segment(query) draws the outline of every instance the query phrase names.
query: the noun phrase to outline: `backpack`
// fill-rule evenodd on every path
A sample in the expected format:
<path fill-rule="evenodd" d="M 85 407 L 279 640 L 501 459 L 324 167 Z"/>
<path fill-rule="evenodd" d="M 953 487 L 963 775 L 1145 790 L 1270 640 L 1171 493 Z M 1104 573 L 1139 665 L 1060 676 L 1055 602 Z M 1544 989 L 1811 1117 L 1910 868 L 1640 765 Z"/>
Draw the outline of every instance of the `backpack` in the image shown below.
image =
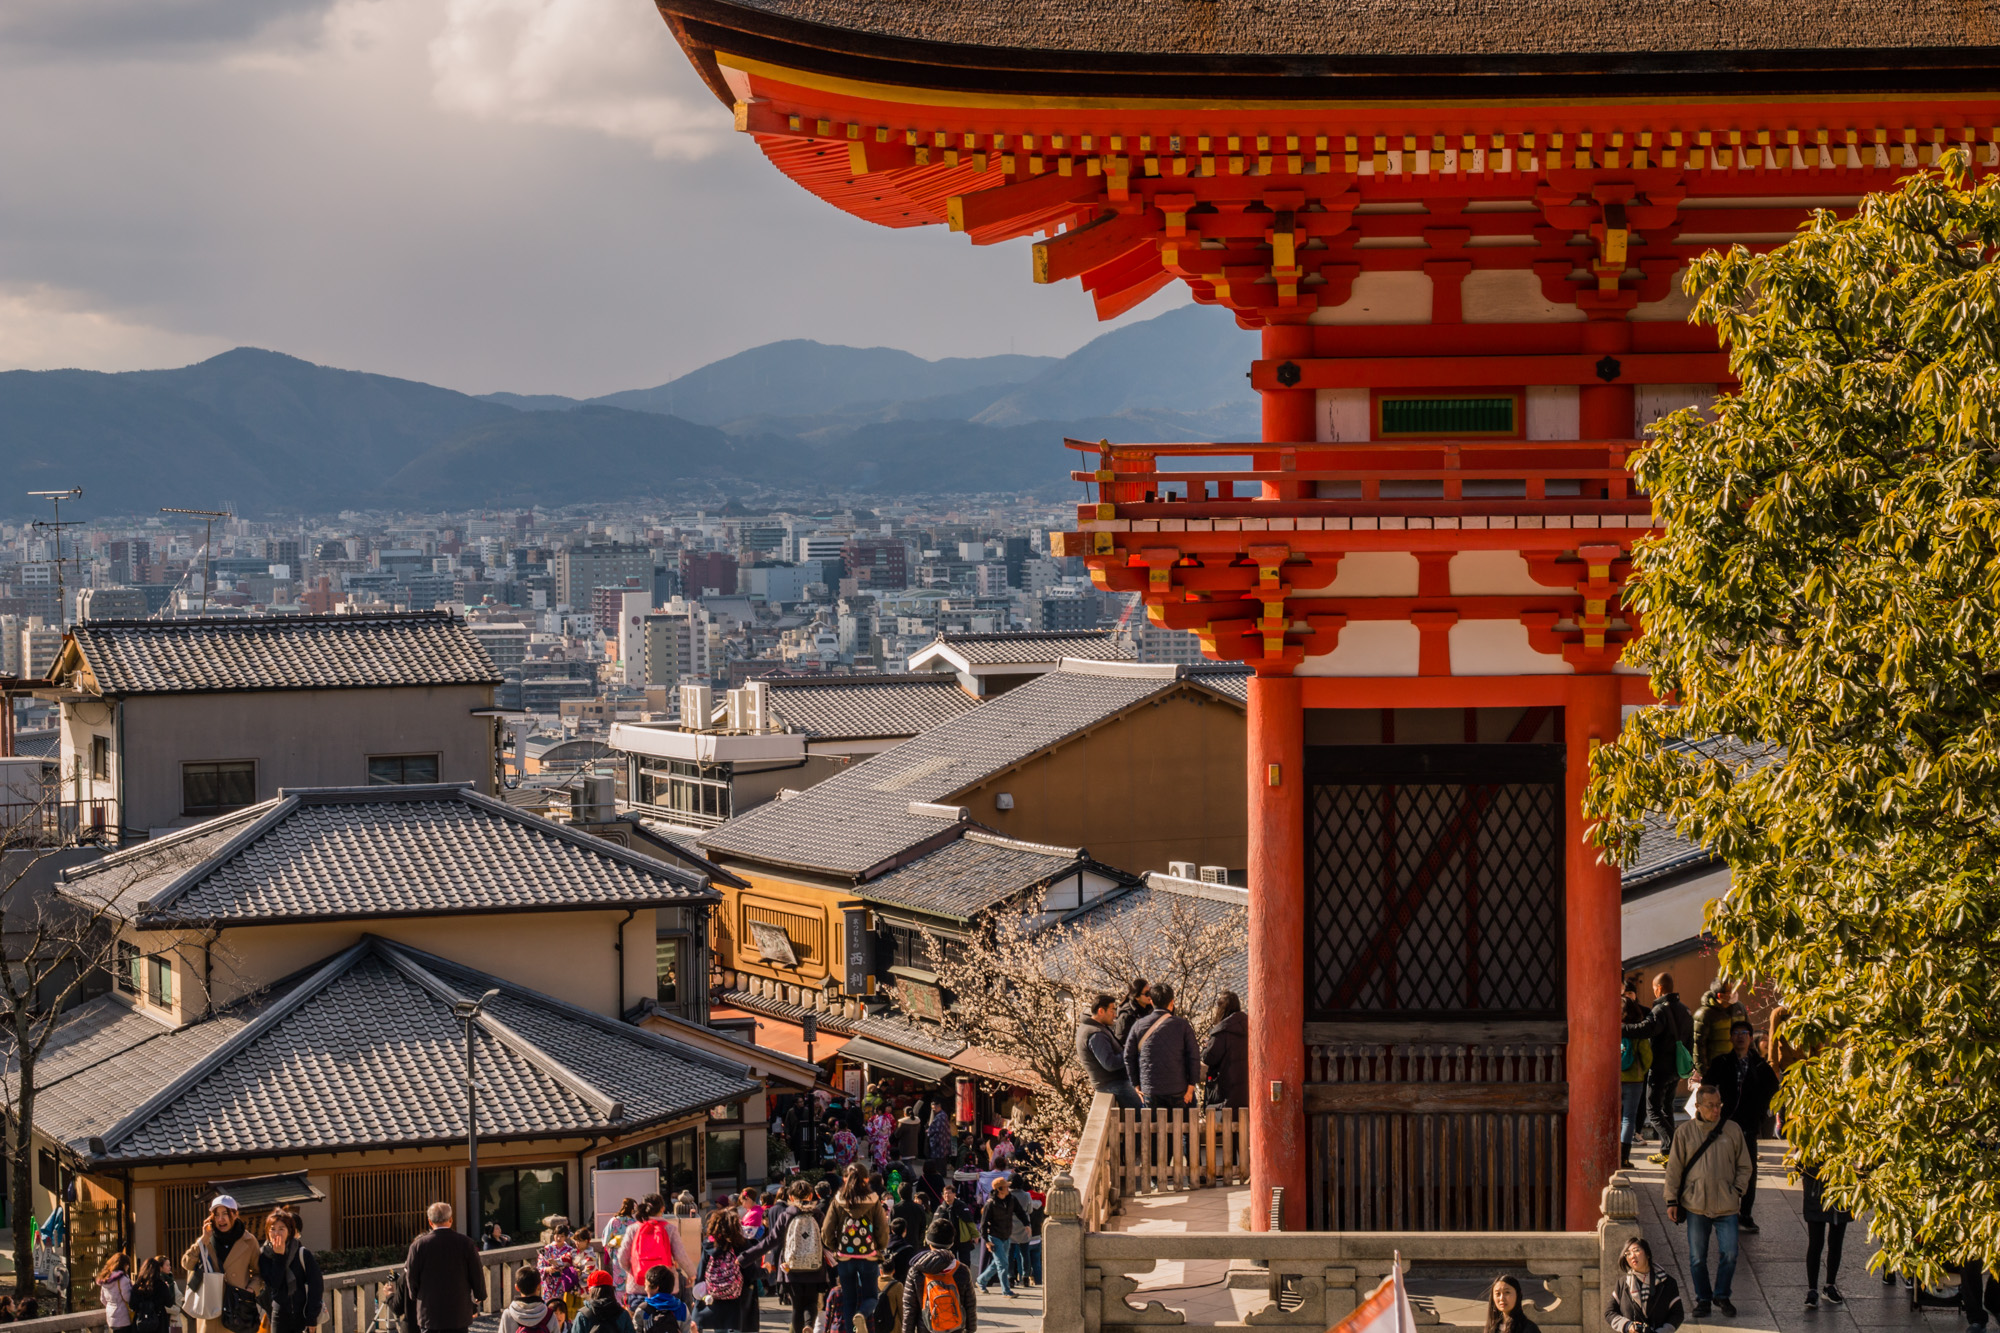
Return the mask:
<path fill-rule="evenodd" d="M 836 1253 L 846 1255 L 868 1254 L 876 1250 L 874 1230 L 870 1219 L 866 1217 L 857 1217 L 843 1210 L 842 1218 L 833 1248 Z"/>
<path fill-rule="evenodd" d="M 801 1211 L 790 1223 L 786 1232 L 780 1260 L 784 1267 L 795 1272 L 820 1270 L 823 1266 L 823 1254 L 818 1223 L 810 1213 Z"/>
<path fill-rule="evenodd" d="M 1676 1072 L 1678 1078 L 1686 1078 L 1692 1073 L 1694 1066 L 1694 1058 L 1691 1046 L 1685 1042 L 1678 1042 L 1676 1046 Z"/>
<path fill-rule="evenodd" d="M 718 1251 L 710 1256 L 706 1277 L 707 1293 L 712 1300 L 733 1300 L 741 1296 L 743 1291 L 743 1276 L 740 1263 L 734 1252 Z"/>
<path fill-rule="evenodd" d="M 1620 1072 L 1630 1071 L 1635 1065 L 1637 1058 L 1637 1054 L 1633 1040 L 1629 1037 L 1621 1039 L 1620 1052 Z"/>
<path fill-rule="evenodd" d="M 932 1333 L 955 1333 L 965 1327 L 964 1309 L 956 1282 L 957 1264 L 955 1258 L 943 1271 L 924 1271 L 920 1307 L 925 1324 Z"/>
<path fill-rule="evenodd" d="M 638 1226 L 632 1242 L 632 1257 L 631 1276 L 643 1282 L 644 1275 L 654 1266 L 674 1268 L 670 1234 L 666 1222 L 659 1218 L 649 1218 Z"/>

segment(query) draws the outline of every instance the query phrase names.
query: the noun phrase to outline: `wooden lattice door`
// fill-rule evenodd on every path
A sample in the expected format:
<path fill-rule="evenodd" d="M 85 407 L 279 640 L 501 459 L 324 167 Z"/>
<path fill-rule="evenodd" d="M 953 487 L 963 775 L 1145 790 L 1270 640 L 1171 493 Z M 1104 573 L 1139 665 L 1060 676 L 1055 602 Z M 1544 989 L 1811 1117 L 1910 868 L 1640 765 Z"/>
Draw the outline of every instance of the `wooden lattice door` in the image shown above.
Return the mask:
<path fill-rule="evenodd" d="M 1306 882 L 1307 1092 L 1313 1150 L 1312 1223 L 1323 1229 L 1555 1229 L 1562 1224 L 1564 1079 L 1563 750 L 1559 745 L 1319 746 L 1308 751 Z"/>

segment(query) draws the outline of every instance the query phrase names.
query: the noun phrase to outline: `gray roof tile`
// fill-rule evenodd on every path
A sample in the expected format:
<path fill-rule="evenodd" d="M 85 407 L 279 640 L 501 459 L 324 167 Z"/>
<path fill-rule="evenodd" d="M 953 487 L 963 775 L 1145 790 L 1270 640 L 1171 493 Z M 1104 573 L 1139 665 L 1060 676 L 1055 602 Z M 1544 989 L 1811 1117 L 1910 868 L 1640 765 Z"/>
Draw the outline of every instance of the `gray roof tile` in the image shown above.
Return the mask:
<path fill-rule="evenodd" d="M 463 1029 L 450 1010 L 452 999 L 498 988 L 474 1037 L 481 1084 L 480 1126 L 486 1138 L 517 1139 L 621 1131 L 671 1119 L 749 1094 L 758 1087 L 746 1069 L 463 966 L 372 936 L 307 975 L 216 1017 L 85 1062 L 93 1050 L 82 1042 L 54 1089 L 72 1105 L 86 1089 L 99 1108 L 83 1124 L 71 1114 L 60 1129 L 80 1152 L 91 1134 L 106 1140 L 101 1163 L 205 1159 L 454 1141 L 463 1137 Z M 114 1033 L 143 1016 L 90 1015 Z M 99 1076 L 106 1065 L 118 1067 L 108 1082 Z"/>
<path fill-rule="evenodd" d="M 1199 674 L 1188 676 L 1172 667 L 1070 662 L 785 800 L 763 804 L 700 838 L 710 855 L 747 857 L 769 863 L 843 874 L 859 874 L 947 829 L 939 818 L 909 813 L 912 802 L 935 802 L 1145 700 L 1191 686 L 1210 689 Z"/>
<path fill-rule="evenodd" d="M 965 921 L 1048 880 L 1075 872 L 1081 866 L 1091 864 L 1082 849 L 1050 847 L 968 829 L 961 837 L 855 888 L 860 898 Z"/>
<path fill-rule="evenodd" d="M 304 789 L 66 872 L 62 891 L 72 899 L 115 902 L 119 911 L 143 927 L 271 920 L 348 919 L 639 906 L 716 900 L 699 875 L 480 795 L 463 784 Z"/>
<path fill-rule="evenodd" d="M 501 678 L 484 648 L 453 614 L 438 612 L 347 615 L 92 621 L 74 627 L 74 638 L 102 693 L 115 695 L 266 690 L 498 684 Z"/>
<path fill-rule="evenodd" d="M 821 1030 L 841 1036 L 866 1036 L 876 1041 L 931 1058 L 947 1059 L 968 1048 L 965 1043 L 945 1033 L 894 1014 L 870 1015 L 854 1018 L 802 1006 L 741 990 L 723 991 L 718 999 L 725 1005 L 797 1023 L 810 1013 Z"/>
<path fill-rule="evenodd" d="M 964 692 L 953 676 L 936 673 L 917 673 L 908 675 L 768 678 L 771 705 L 787 730 L 820 739 L 860 739 L 916 735 L 978 705 L 980 701 Z"/>
<path fill-rule="evenodd" d="M 1130 661 L 1130 650 L 1116 642 L 1112 630 L 1072 631 L 1014 632 L 983 634 L 942 634 L 936 642 L 947 645 L 959 655 L 975 665 L 1052 664 L 1066 658 L 1079 658 L 1103 661 Z"/>
<path fill-rule="evenodd" d="M 1117 933 L 1132 942 L 1131 954 L 1146 975 L 1158 975 L 1171 969 L 1172 946 L 1165 942 L 1172 929 L 1175 902 L 1192 909 L 1195 920 L 1205 927 L 1233 920 L 1247 921 L 1247 894 L 1240 889 L 1174 880 L 1167 876 L 1152 873 L 1140 886 L 1108 894 L 1065 915 L 1057 927 L 1088 927 Z M 1073 981 L 1078 970 L 1073 943 L 1057 928 L 1048 957 L 1049 976 Z M 1232 990 L 1248 1000 L 1248 951 L 1231 958 L 1218 988 Z M 1080 978 L 1083 985 L 1101 985 L 1114 990 L 1117 978 Z"/>

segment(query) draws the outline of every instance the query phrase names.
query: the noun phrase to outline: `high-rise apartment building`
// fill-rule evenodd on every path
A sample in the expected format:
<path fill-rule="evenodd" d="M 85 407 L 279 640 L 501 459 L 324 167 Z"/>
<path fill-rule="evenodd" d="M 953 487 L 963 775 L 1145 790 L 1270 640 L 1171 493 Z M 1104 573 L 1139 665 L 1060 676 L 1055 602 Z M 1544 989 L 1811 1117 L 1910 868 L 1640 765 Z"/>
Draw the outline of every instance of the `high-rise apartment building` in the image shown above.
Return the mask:
<path fill-rule="evenodd" d="M 588 610 L 590 591 L 595 587 L 651 586 L 654 564 L 650 548 L 637 545 L 611 544 L 564 549 L 552 553 L 549 562 L 557 603 L 579 610 Z"/>
<path fill-rule="evenodd" d="M 908 547 L 901 539 L 857 536 L 848 541 L 841 553 L 847 576 L 854 578 L 857 591 L 902 589 L 909 586 L 909 562 Z"/>
<path fill-rule="evenodd" d="M 681 587 L 687 597 L 700 597 L 711 590 L 722 595 L 734 595 L 738 589 L 738 560 L 727 553 L 683 550 L 680 556 Z"/>

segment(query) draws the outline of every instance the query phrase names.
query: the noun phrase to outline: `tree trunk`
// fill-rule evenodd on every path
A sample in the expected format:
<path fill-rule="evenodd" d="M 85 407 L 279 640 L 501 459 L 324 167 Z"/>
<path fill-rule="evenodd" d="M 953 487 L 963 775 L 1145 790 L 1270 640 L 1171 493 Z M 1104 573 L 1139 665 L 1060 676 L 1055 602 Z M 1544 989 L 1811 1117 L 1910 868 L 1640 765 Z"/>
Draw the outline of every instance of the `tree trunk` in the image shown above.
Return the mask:
<path fill-rule="evenodd" d="M 8 1190 L 14 1238 L 15 1298 L 34 1295 L 35 1290 L 34 1255 L 34 1232 L 30 1224 L 34 1165 L 33 1120 L 35 1094 L 34 1075 L 36 1061 L 26 1040 L 16 1032 L 16 1054 L 19 1070 Z"/>

